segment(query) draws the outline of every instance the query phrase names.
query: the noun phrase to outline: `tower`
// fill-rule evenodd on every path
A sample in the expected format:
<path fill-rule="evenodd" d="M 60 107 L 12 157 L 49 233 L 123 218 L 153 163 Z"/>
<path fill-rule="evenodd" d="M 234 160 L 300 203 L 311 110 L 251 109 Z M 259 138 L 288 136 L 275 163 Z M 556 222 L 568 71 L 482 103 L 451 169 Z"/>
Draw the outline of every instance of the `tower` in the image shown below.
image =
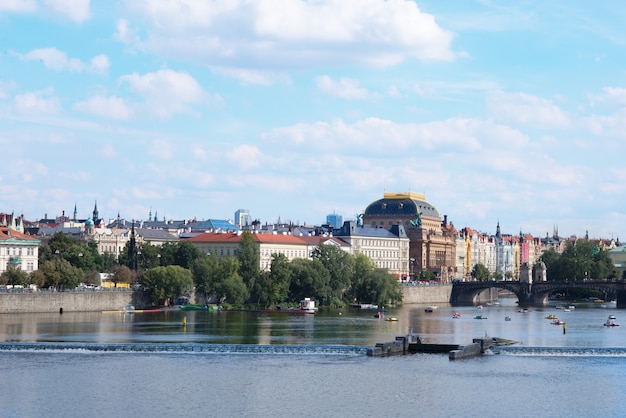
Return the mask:
<path fill-rule="evenodd" d="M 92 216 L 92 221 L 93 219 L 94 224 L 98 223 L 99 217 L 97 206 L 97 201 L 95 201 L 94 208 Z"/>

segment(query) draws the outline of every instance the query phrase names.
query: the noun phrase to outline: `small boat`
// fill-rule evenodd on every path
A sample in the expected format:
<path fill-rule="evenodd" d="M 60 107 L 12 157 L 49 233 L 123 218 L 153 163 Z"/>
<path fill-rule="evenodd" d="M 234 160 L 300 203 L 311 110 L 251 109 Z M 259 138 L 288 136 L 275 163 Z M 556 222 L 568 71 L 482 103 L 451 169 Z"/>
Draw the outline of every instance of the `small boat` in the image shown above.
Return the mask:
<path fill-rule="evenodd" d="M 476 308 L 480 310 L 484 308 L 483 307 L 482 305 L 477 305 L 477 307 Z"/>
<path fill-rule="evenodd" d="M 433 312 L 439 307 L 432 305 L 431 306 L 427 306 L 425 309 L 425 312 Z"/>
<path fill-rule="evenodd" d="M 459 318 L 461 317 L 461 313 L 459 312 L 454 312 L 452 317 L 455 318 Z"/>
<path fill-rule="evenodd" d="M 605 323 L 604 322 L 604 326 L 610 327 L 619 326 L 619 323 L 616 322 L 616 318 L 615 315 L 609 315 Z"/>
<path fill-rule="evenodd" d="M 554 319 L 552 322 L 553 325 L 563 325 L 566 323 L 564 322 L 563 321 L 558 319 Z"/>
<path fill-rule="evenodd" d="M 395 317 L 389 317 L 384 320 L 386 321 L 397 321 L 399 320 Z"/>
<path fill-rule="evenodd" d="M 191 304 L 188 304 L 184 305 L 180 305 L 179 309 L 183 311 L 189 311 L 204 310 L 208 310 L 208 306 L 206 305 Z"/>
<path fill-rule="evenodd" d="M 511 321 L 511 317 L 509 316 L 505 316 L 505 321 Z"/>
<path fill-rule="evenodd" d="M 473 318 L 476 319 L 486 319 L 488 318 L 482 315 L 477 315 Z"/>
<path fill-rule="evenodd" d="M 383 313 L 380 311 L 378 311 L 374 316 L 374 317 L 379 319 L 384 318 L 384 313 Z"/>
<path fill-rule="evenodd" d="M 548 315 L 544 318 L 546 319 L 555 320 L 553 319 L 558 319 L 558 317 L 556 315 L 552 314 Z"/>

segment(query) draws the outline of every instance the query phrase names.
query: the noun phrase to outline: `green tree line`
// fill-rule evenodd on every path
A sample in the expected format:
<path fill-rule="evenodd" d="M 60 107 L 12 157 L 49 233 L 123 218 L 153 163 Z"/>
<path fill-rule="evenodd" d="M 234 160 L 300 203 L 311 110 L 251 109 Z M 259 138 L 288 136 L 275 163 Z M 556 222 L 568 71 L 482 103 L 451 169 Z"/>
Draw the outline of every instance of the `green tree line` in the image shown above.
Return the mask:
<path fill-rule="evenodd" d="M 29 273 L 11 268 L 0 276 L 0 284 L 35 284 L 40 287 L 53 287 L 60 290 L 76 288 L 80 283 L 95 284 L 97 272 L 108 272 L 114 283 L 140 284 L 154 304 L 164 304 L 167 300 L 189 293 L 195 287 L 196 292 L 207 300 L 211 298 L 221 303 L 270 307 L 280 304 L 295 303 L 306 297 L 314 298 L 320 306 L 332 306 L 336 307 L 355 302 L 373 303 L 381 305 L 402 301 L 401 284 L 387 270 L 378 268 L 364 255 L 352 255 L 334 246 L 322 244 L 314 249 L 311 259 L 295 259 L 290 262 L 284 254 L 273 254 L 270 271 L 261 271 L 259 250 L 252 235 L 244 231 L 236 257 L 222 257 L 202 253 L 187 241 L 170 242 L 157 247 L 147 243 L 138 244 L 136 248 L 136 270 L 130 270 L 128 266 L 133 265 L 128 244 L 117 258 L 111 253 L 99 254 L 95 243 L 81 244 L 59 232 L 39 248 L 39 270 Z"/>

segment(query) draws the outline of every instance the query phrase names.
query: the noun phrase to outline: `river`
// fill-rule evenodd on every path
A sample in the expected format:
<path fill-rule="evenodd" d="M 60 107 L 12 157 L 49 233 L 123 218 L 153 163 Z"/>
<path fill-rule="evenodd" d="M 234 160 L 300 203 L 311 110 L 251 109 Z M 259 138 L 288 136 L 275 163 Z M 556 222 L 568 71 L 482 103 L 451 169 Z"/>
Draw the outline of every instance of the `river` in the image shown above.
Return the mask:
<path fill-rule="evenodd" d="M 420 305 L 408 305 L 385 313 L 398 319 L 393 322 L 373 318 L 374 312 L 350 309 L 307 315 L 264 314 L 236 312 L 202 312 L 114 314 L 86 313 L 0 315 L 0 417 L 107 417 L 138 416 L 303 417 L 368 416 L 515 417 L 602 417 L 623 416 L 626 409 L 626 316 L 609 304 L 579 303 L 568 312 L 550 306 L 519 313 L 513 300 L 503 299 L 499 305 L 482 308 L 441 305 L 430 314 Z M 465 344 L 485 335 L 518 341 L 514 346 L 500 348 L 482 357 L 451 362 L 446 355 L 422 354 L 382 358 L 366 357 L 366 348 L 378 342 L 389 341 L 411 329 L 426 342 Z M 608 315 L 614 313 L 625 325 L 611 328 L 602 326 Z M 552 325 L 546 316 L 556 314 L 567 326 Z M 479 313 L 488 319 L 473 319 Z"/>

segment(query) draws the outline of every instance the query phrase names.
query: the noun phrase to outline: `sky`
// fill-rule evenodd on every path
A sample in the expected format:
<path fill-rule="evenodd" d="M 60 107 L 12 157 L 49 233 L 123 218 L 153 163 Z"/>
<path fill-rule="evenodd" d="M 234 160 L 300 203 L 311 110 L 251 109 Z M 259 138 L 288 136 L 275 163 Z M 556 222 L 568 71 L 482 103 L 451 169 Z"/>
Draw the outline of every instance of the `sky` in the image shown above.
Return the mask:
<path fill-rule="evenodd" d="M 79 218 L 89 217 L 96 201 L 101 218 L 147 219 L 150 212 L 166 219 L 233 219 L 235 210 L 246 209 L 263 223 L 282 221 L 321 225 L 332 212 L 351 220 L 386 192 L 419 192 L 458 228 L 468 227 L 493 235 L 499 222 L 503 233 L 545 236 L 557 229 L 560 236 L 626 239 L 626 40 L 624 33 L 626 2 L 573 0 L 565 2 L 449 0 L 0 0 L 0 212 L 23 214 L 28 221 L 72 213 L 76 204 Z"/>

